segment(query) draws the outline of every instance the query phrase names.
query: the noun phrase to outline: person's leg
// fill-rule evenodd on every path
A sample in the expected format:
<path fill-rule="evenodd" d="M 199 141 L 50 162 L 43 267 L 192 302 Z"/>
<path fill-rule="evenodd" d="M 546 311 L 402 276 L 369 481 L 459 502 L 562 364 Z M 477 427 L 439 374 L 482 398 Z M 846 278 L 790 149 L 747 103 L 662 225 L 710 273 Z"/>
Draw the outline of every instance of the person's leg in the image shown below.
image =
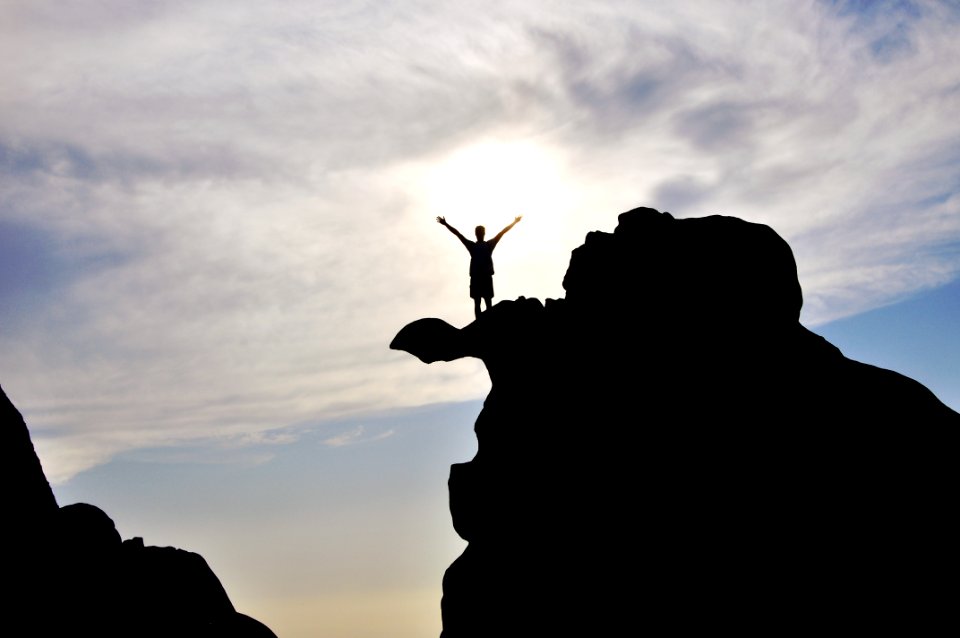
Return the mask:
<path fill-rule="evenodd" d="M 479 318 L 481 311 L 481 297 L 474 297 L 474 306 L 475 318 Z"/>
<path fill-rule="evenodd" d="M 486 310 L 490 310 L 492 303 L 492 297 L 485 297 L 484 299 L 486 306 Z"/>

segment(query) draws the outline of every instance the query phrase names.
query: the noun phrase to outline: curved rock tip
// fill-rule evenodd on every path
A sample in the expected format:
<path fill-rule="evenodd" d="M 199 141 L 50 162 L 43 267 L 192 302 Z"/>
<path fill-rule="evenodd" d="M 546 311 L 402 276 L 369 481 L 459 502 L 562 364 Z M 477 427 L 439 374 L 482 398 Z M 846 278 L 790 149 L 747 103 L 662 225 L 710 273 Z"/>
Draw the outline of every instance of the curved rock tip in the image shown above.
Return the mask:
<path fill-rule="evenodd" d="M 426 363 L 432 363 L 438 361 L 452 361 L 467 356 L 464 341 L 459 329 L 438 318 L 424 318 L 413 322 L 402 328 L 389 345 L 391 349 L 404 351 L 409 353 Z"/>

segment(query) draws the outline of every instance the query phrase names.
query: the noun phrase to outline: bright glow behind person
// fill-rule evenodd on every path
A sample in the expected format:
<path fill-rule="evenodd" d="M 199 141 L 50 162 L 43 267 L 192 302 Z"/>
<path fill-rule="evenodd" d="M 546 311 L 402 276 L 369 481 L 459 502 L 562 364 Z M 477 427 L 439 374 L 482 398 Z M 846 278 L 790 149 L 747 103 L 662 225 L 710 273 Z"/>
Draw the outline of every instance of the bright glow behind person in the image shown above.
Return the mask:
<path fill-rule="evenodd" d="M 518 297 L 562 297 L 562 277 L 569 259 L 569 251 L 583 240 L 582 232 L 569 222 L 581 197 L 566 173 L 560 152 L 526 138 L 510 139 L 486 139 L 460 147 L 432 163 L 409 168 L 408 179 L 417 186 L 411 190 L 417 199 L 416 209 L 427 221 L 442 215 L 459 228 L 467 229 L 472 239 L 474 226 L 484 225 L 490 237 L 519 214 L 524 221 L 502 241 L 495 255 L 497 272 L 494 302 Z"/>

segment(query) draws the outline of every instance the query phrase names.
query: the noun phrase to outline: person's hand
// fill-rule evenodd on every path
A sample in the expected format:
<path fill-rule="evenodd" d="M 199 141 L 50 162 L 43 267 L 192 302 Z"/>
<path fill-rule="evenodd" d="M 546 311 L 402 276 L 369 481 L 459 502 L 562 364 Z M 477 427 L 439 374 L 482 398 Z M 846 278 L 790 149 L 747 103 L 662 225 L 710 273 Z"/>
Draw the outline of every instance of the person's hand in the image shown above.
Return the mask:
<path fill-rule="evenodd" d="M 514 223 L 515 223 L 519 222 L 522 218 L 522 216 L 517 216 L 514 221 Z"/>
<path fill-rule="evenodd" d="M 438 220 L 436 221 L 442 225 L 446 225 L 445 217 L 439 216 L 436 219 Z"/>

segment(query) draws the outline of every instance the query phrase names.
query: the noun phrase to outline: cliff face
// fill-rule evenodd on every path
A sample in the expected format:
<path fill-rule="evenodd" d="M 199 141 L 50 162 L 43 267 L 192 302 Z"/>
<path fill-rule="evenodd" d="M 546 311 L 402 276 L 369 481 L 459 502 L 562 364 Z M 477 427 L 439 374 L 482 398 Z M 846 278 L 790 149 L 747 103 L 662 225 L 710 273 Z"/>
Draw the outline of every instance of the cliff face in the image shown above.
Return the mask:
<path fill-rule="evenodd" d="M 175 636 L 190 638 L 277 638 L 264 624 L 236 611 L 217 577 L 199 554 L 171 547 L 145 546 L 140 538 L 122 540 L 109 516 L 95 505 L 80 503 L 59 507 L 38 459 L 23 418 L 0 387 L 0 437 L 3 460 L 2 474 L 8 495 L 1 541 L 7 556 L 3 566 L 8 586 L 4 592 L 5 624 L 17 636 L 84 636 L 157 638 Z"/>
<path fill-rule="evenodd" d="M 730 217 L 678 219 L 647 207 L 622 214 L 614 233 L 594 232 L 573 253 L 564 281 L 565 299 L 502 301 L 461 330 L 432 317 L 405 326 L 390 345 L 430 363 L 471 356 L 484 360 L 493 385 L 477 421 L 478 453 L 472 461 L 452 466 L 449 484 L 453 527 L 470 544 L 444 575 L 443 636 L 594 635 L 631 628 L 774 630 L 789 628 L 916 626 L 949 618 L 946 594 L 932 579 L 957 568 L 952 510 L 960 417 L 918 383 L 902 375 L 844 358 L 839 350 L 798 323 L 802 295 L 791 249 L 771 228 Z"/>
<path fill-rule="evenodd" d="M 15 542 L 25 542 L 36 534 L 53 517 L 58 505 L 36 454 L 26 425 L 19 412 L 0 387 L 0 453 L 2 457 L 0 464 L 0 484 L 7 486 L 6 519 L 19 522 L 8 526 L 7 534 L 16 536 Z"/>

